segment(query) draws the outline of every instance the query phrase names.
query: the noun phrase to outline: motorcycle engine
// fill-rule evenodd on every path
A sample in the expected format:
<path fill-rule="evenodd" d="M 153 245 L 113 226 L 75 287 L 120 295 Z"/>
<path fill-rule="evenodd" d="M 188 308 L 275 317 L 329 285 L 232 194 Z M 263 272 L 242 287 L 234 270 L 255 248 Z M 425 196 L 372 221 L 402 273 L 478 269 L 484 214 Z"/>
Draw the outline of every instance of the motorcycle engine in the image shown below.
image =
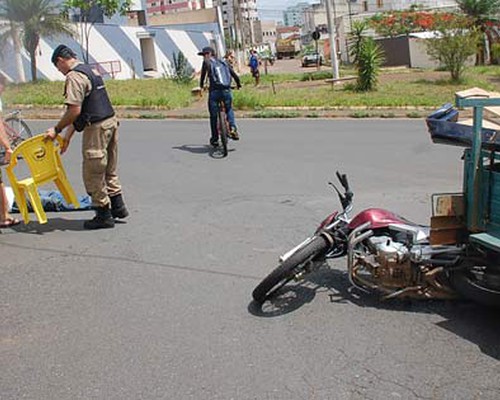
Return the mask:
<path fill-rule="evenodd" d="M 389 236 L 373 236 L 367 239 L 367 243 L 370 254 L 358 259 L 370 272 L 373 278 L 377 281 L 377 285 L 384 286 L 390 288 L 400 288 L 409 286 L 414 282 L 409 249 L 405 244 L 395 241 Z"/>

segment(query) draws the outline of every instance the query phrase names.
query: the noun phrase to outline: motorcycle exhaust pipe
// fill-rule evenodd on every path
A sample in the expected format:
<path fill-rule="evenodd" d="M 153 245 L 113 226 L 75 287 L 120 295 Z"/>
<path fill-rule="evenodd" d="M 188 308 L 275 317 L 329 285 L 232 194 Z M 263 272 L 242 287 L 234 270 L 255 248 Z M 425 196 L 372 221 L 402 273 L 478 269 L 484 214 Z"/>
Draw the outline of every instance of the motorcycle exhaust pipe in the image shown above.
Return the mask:
<path fill-rule="evenodd" d="M 348 257 L 347 261 L 348 269 L 348 277 L 351 284 L 355 287 L 363 291 L 367 292 L 367 290 L 360 286 L 355 283 L 354 278 L 354 257 L 353 250 L 356 245 L 374 234 L 372 230 L 368 230 L 362 233 L 361 232 L 367 229 L 371 226 L 371 222 L 366 222 L 353 230 L 350 234 L 348 238 Z"/>

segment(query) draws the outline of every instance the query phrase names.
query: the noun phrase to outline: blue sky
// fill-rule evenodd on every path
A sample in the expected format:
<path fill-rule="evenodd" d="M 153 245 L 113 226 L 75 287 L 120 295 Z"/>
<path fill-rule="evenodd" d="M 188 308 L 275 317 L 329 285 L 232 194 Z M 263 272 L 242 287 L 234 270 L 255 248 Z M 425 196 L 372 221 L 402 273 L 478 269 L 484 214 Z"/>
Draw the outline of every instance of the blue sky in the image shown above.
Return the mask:
<path fill-rule="evenodd" d="M 257 7 L 259 11 L 260 18 L 264 20 L 283 20 L 283 11 L 289 6 L 295 5 L 300 2 L 319 3 L 319 0 L 261 0 L 257 0 Z"/>

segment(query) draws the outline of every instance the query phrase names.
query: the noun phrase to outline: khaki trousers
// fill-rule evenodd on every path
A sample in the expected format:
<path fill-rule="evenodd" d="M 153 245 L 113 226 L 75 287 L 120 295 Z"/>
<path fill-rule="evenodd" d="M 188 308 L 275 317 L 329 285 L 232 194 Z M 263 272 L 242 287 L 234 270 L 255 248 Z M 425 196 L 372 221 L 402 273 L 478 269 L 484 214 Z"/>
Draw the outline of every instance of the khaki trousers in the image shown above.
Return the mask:
<path fill-rule="evenodd" d="M 87 192 L 91 197 L 93 207 L 106 207 L 110 202 L 110 197 L 121 193 L 121 186 L 117 172 L 118 144 L 118 121 L 114 116 L 105 120 L 86 127 L 83 132 L 82 145 L 83 167 L 82 165 L 83 181 Z"/>

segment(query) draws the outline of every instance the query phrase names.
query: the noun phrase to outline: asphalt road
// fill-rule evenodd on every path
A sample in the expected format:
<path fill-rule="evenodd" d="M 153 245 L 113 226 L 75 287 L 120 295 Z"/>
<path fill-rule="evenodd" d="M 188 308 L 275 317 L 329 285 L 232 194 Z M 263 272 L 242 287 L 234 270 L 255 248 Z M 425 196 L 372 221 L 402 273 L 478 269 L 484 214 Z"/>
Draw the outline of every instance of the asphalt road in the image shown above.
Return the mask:
<path fill-rule="evenodd" d="M 91 212 L 50 213 L 48 225 L 32 224 L 0 233 L 1 310 L 0 317 L 0 399 L 7 399 L 283 399 L 499 399 L 500 322 L 497 311 L 485 310 L 468 302 L 378 302 L 375 298 L 350 294 L 343 260 L 330 263 L 331 268 L 314 275 L 305 286 L 294 289 L 295 298 L 261 311 L 251 303 L 251 290 L 275 266 L 279 255 L 301 241 L 338 203 L 327 183 L 338 169 L 348 174 L 355 193 L 355 211 L 370 206 L 382 206 L 423 224 L 429 222 L 431 193 L 461 190 L 461 148 L 431 144 L 422 120 L 245 120 L 240 123 L 242 141 L 230 143 L 233 150 L 226 159 L 218 159 L 208 151 L 208 121 L 123 121 L 121 131 L 120 168 L 125 197 L 132 214 L 127 222 L 109 230 L 90 232 L 82 230 L 82 220 L 92 216 Z M 84 194 L 80 173 L 79 136 L 63 159 L 77 194 Z M 49 121 L 31 123 L 38 131 L 51 125 Z"/>

